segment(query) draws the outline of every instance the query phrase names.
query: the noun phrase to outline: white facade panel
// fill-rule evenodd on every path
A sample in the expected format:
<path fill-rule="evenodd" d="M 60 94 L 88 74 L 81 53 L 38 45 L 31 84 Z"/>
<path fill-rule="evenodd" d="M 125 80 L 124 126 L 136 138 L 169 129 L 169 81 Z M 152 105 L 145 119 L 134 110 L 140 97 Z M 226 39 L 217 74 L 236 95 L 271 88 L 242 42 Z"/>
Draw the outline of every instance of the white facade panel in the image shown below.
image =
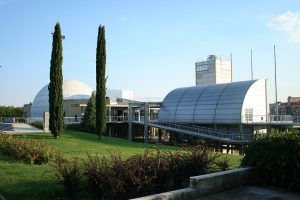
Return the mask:
<path fill-rule="evenodd" d="M 226 60 L 220 59 L 213 55 L 210 55 L 207 60 L 208 61 L 196 62 L 195 64 L 196 84 L 198 86 L 204 85 L 208 85 L 224 83 L 230 83 L 232 80 L 231 62 Z"/>

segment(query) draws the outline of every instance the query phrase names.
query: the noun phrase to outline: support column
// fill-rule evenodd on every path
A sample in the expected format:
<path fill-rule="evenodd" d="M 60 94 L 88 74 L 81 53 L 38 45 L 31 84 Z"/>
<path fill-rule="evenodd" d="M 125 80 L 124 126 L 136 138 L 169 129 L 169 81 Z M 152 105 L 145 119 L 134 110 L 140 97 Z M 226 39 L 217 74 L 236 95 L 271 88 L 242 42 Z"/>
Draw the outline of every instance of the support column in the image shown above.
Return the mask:
<path fill-rule="evenodd" d="M 159 127 L 158 130 L 158 143 L 161 143 L 162 131 Z"/>
<path fill-rule="evenodd" d="M 49 132 L 49 112 L 44 112 L 43 117 L 43 132 Z"/>
<path fill-rule="evenodd" d="M 112 128 L 110 124 L 109 126 L 109 136 L 111 139 L 111 128 Z"/>
<path fill-rule="evenodd" d="M 108 106 L 109 114 L 109 122 L 111 122 L 111 106 Z"/>
<path fill-rule="evenodd" d="M 244 129 L 243 124 L 240 124 L 240 133 L 241 137 L 244 131 Z"/>
<path fill-rule="evenodd" d="M 132 141 L 132 105 L 133 104 L 129 103 L 128 110 L 128 140 L 131 141 Z"/>
<path fill-rule="evenodd" d="M 137 121 L 141 121 L 141 113 L 140 115 L 141 112 L 139 108 L 138 113 L 138 117 Z"/>
<path fill-rule="evenodd" d="M 149 107 L 148 103 L 145 103 L 144 106 L 145 111 L 144 122 L 144 142 L 147 143 L 148 143 L 149 135 L 148 129 L 149 115 Z"/>

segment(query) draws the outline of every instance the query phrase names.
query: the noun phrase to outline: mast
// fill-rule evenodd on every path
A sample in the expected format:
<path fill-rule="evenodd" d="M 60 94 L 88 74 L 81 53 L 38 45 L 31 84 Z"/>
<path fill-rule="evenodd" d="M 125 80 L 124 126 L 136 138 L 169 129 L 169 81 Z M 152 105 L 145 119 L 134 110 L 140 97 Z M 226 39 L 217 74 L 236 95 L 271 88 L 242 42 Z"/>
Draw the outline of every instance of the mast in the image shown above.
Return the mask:
<path fill-rule="evenodd" d="M 230 54 L 231 66 L 231 83 L 232 81 L 232 72 L 233 74 L 232 69 L 232 64 L 233 66 L 232 61 L 232 53 Z"/>
<path fill-rule="evenodd" d="M 253 81 L 253 68 L 252 55 L 252 48 L 251 50 L 251 78 Z"/>
<path fill-rule="evenodd" d="M 277 91 L 277 73 L 276 58 L 276 53 L 275 44 L 274 47 L 274 59 L 275 75 L 275 101 L 276 105 L 275 110 L 276 108 L 275 112 L 276 110 L 276 120 L 278 120 L 278 106 Z"/>

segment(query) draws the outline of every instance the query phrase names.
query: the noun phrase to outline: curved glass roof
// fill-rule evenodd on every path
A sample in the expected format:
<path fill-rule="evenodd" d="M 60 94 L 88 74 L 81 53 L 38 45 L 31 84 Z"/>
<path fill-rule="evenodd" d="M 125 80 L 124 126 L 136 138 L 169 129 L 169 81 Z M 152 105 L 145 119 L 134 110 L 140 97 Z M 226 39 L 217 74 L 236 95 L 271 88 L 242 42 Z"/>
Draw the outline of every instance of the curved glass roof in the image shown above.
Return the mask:
<path fill-rule="evenodd" d="M 162 121 L 182 123 L 214 124 L 215 123 L 222 124 L 241 123 L 241 116 L 244 100 L 248 90 L 257 80 L 250 80 L 252 81 L 233 82 L 231 83 L 202 86 L 179 88 L 172 91 L 165 97 L 160 108 L 159 115 L 159 120 Z"/>

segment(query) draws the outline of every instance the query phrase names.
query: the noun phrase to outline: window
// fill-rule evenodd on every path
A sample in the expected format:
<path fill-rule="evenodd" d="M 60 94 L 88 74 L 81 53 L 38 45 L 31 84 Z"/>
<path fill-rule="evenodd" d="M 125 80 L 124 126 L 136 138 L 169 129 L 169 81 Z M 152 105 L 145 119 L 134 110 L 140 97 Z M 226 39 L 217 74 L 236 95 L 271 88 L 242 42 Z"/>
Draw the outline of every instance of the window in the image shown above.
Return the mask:
<path fill-rule="evenodd" d="M 198 65 L 196 68 L 197 71 L 204 71 L 208 69 L 208 66 L 206 65 Z"/>
<path fill-rule="evenodd" d="M 253 122 L 253 108 L 246 108 L 245 111 L 245 121 L 248 122 Z"/>

